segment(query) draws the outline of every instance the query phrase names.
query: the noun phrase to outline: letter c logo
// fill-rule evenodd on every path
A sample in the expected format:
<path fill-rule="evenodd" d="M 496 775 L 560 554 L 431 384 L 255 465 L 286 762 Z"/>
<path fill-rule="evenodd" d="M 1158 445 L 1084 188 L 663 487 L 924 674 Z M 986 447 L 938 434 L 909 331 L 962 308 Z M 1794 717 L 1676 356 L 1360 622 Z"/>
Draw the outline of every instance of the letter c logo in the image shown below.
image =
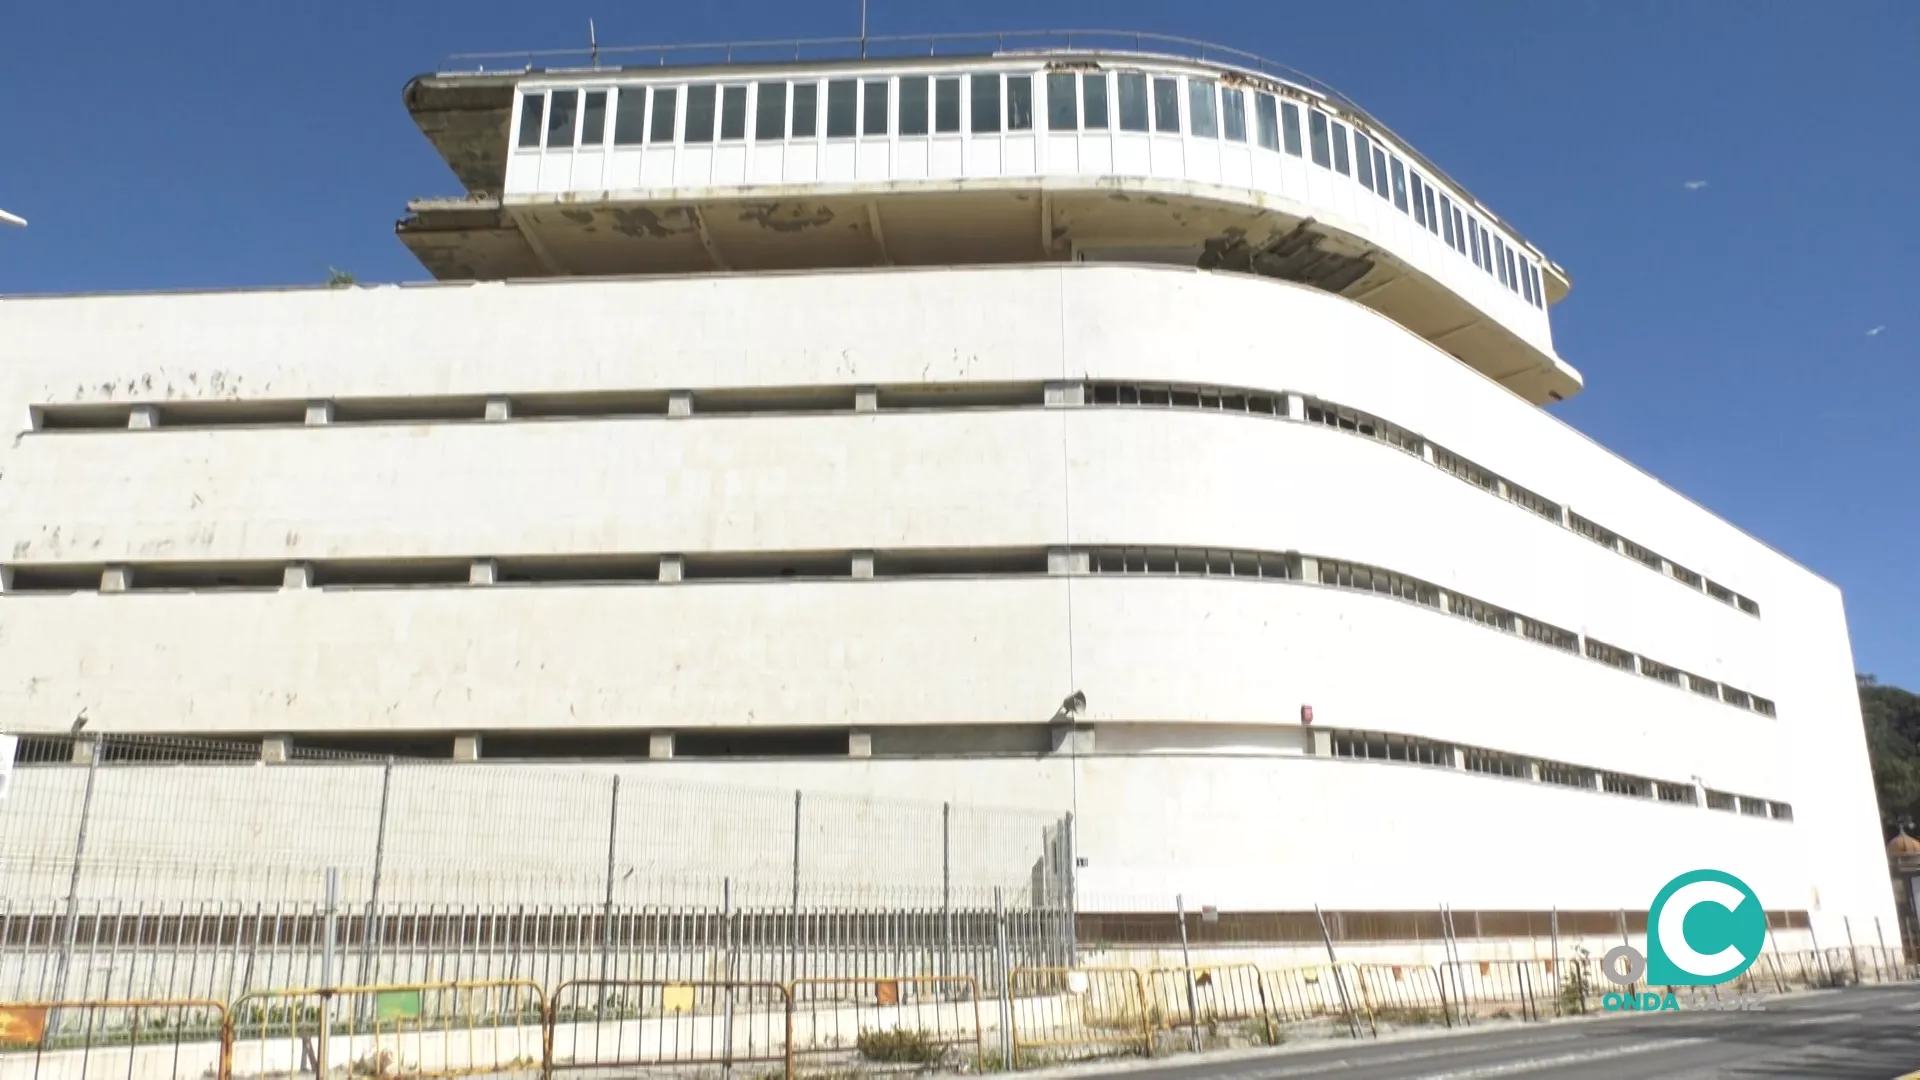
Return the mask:
<path fill-rule="evenodd" d="M 1660 913 L 1657 925 L 1661 944 L 1669 961 L 1684 971 L 1703 978 L 1718 978 L 1749 959 L 1731 944 L 1712 954 L 1702 954 L 1691 947 L 1684 932 L 1685 919 L 1697 905 L 1710 903 L 1732 912 L 1748 899 L 1741 891 L 1724 882 L 1715 880 L 1697 880 L 1682 886 L 1669 896 Z"/>
<path fill-rule="evenodd" d="M 1740 976 L 1759 956 L 1767 935 L 1767 918 L 1756 893 L 1740 879 L 1722 871 L 1703 869 L 1680 875 L 1667 883 L 1650 904 L 1646 980 L 1649 986 L 1702 986 L 1719 984 Z M 1702 952 L 1687 935 L 1689 922 L 1699 943 L 1718 946 L 1713 952 Z"/>

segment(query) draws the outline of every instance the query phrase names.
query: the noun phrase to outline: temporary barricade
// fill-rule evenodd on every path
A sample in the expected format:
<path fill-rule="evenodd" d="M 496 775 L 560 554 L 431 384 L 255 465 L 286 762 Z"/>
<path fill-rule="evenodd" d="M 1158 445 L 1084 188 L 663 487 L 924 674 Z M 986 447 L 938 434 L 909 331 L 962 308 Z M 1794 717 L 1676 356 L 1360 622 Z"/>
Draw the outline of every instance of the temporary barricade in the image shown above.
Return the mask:
<path fill-rule="evenodd" d="M 1355 964 L 1348 967 L 1359 993 L 1358 1005 L 1369 1018 L 1369 1025 L 1413 1026 L 1439 1024 L 1451 1027 L 1454 1021 L 1454 1010 L 1448 1000 L 1438 973 L 1433 967 L 1423 965 Z"/>
<path fill-rule="evenodd" d="M 673 1068 L 678 1073 L 751 1064 L 772 1064 L 785 1075 L 792 1076 L 791 999 L 787 987 L 774 982 L 640 980 L 576 980 L 559 984 L 550 1001 L 547 1032 L 548 1066 L 553 1073 L 587 1069 Z"/>
<path fill-rule="evenodd" d="M 917 1071 L 947 1067 L 982 1072 L 985 1062 L 978 983 L 969 976 L 879 976 L 798 979 L 788 985 L 791 1016 L 789 1027 L 796 1073 L 841 1075 L 894 1069 Z"/>
<path fill-rule="evenodd" d="M 1366 1019 L 1359 1009 L 1358 987 L 1354 984 L 1351 972 L 1343 965 L 1328 965 L 1265 969 L 1261 974 L 1266 999 L 1278 1023 L 1303 1023 L 1328 1018 L 1348 1027 L 1350 1033 L 1357 1034 Z"/>
<path fill-rule="evenodd" d="M 539 985 L 529 981 L 432 982 L 263 991 L 242 995 L 230 1009 L 224 1043 L 229 1068 L 223 1080 L 293 1076 L 309 1073 L 322 1078 L 342 1069 L 350 1076 L 406 1076 L 411 1080 L 502 1075 L 540 1071 L 546 1059 L 546 1003 Z"/>
<path fill-rule="evenodd" d="M 1527 960 L 1480 960 L 1476 961 L 1448 961 L 1439 965 L 1439 980 L 1460 1021 L 1469 1025 L 1477 1019 L 1504 1019 L 1539 1020 L 1541 1002 L 1545 1000 L 1551 1013 L 1558 985 L 1544 962 Z"/>
<path fill-rule="evenodd" d="M 1276 1041 L 1275 1021 L 1259 968 L 1250 962 L 1150 969 L 1145 975 L 1150 1014 L 1165 1029 L 1180 1027 L 1192 1029 L 1197 1039 L 1202 1030 L 1217 1036 L 1222 1024 L 1250 1025 L 1247 1034 L 1265 1045 Z"/>
<path fill-rule="evenodd" d="M 1016 967 L 1008 975 L 1011 1035 L 1015 1068 L 1056 1061 L 1125 1054 L 1152 1055 L 1154 1023 L 1149 1013 L 1142 974 L 1136 969 L 1124 967 Z"/>
<path fill-rule="evenodd" d="M 202 1000 L 71 1000 L 0 1003 L 0 1076 L 12 1080 L 86 1080 L 93 1077 L 137 1078 L 141 1080 L 200 1080 L 207 1075 L 226 1076 L 222 1035 L 226 1022 L 226 1008 L 218 1002 Z"/>

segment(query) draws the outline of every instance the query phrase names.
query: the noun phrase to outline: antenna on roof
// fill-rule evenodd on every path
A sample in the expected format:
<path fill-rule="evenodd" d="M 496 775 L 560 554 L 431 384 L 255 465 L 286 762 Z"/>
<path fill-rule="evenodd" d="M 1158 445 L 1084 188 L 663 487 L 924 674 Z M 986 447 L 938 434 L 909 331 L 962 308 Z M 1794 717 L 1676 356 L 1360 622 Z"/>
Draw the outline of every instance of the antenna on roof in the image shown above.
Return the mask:
<path fill-rule="evenodd" d="M 590 54 L 592 66 L 597 68 L 598 64 L 598 57 L 597 36 L 594 21 L 591 17 L 589 23 Z"/>
<path fill-rule="evenodd" d="M 867 0 L 861 0 L 860 15 L 860 58 L 865 59 L 867 51 Z"/>

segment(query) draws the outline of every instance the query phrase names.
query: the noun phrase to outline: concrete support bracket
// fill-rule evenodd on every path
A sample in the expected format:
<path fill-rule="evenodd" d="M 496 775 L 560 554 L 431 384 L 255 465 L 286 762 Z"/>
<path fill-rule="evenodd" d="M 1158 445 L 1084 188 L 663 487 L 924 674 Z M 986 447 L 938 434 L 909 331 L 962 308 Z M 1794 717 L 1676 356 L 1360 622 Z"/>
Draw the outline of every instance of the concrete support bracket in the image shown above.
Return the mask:
<path fill-rule="evenodd" d="M 865 413 L 878 411 L 878 393 L 876 387 L 858 387 L 855 391 L 855 411 Z"/>
<path fill-rule="evenodd" d="M 849 758 L 870 758 L 872 754 L 872 738 L 870 733 L 862 731 L 854 731 L 849 734 Z"/>
<path fill-rule="evenodd" d="M 306 425 L 317 426 L 333 424 L 335 415 L 335 406 L 333 402 L 328 400 L 311 401 L 306 404 L 304 421 Z"/>
<path fill-rule="evenodd" d="M 290 760 L 292 751 L 292 738 L 288 734 L 266 735 L 261 740 L 261 762 L 268 764 L 284 764 Z"/>
<path fill-rule="evenodd" d="M 679 582 L 684 578 L 684 557 L 680 555 L 661 555 L 659 566 L 658 578 L 660 582 L 665 583 Z"/>
<path fill-rule="evenodd" d="M 648 758 L 659 760 L 670 759 L 674 757 L 675 737 L 672 733 L 650 733 L 648 744 Z"/>
<path fill-rule="evenodd" d="M 1044 389 L 1046 407 L 1071 407 L 1086 404 L 1085 383 L 1057 381 L 1046 383 Z"/>
<path fill-rule="evenodd" d="M 498 580 L 498 566 L 496 560 L 485 558 L 471 560 L 470 564 L 469 585 L 495 585 Z"/>
<path fill-rule="evenodd" d="M 482 736 L 477 733 L 463 733 L 455 736 L 453 746 L 453 760 L 457 762 L 476 762 L 482 758 Z"/>
<path fill-rule="evenodd" d="M 287 565 L 283 570 L 283 578 L 282 589 L 287 590 L 305 589 L 314 587 L 315 578 L 312 563 L 296 562 Z"/>
<path fill-rule="evenodd" d="M 1306 409 L 1303 395 L 1297 394 L 1287 394 L 1286 399 L 1287 415 L 1290 419 L 1299 420 L 1306 420 Z"/>
<path fill-rule="evenodd" d="M 668 416 L 673 417 L 683 417 L 692 415 L 693 409 L 692 393 L 683 389 L 669 392 L 668 401 Z"/>
<path fill-rule="evenodd" d="M 133 575 L 130 568 L 123 566 L 109 566 L 104 569 L 100 585 L 100 591 L 104 593 L 119 593 L 124 592 L 131 588 Z"/>
<path fill-rule="evenodd" d="M 504 421 L 512 418 L 512 404 L 510 399 L 504 396 L 494 396 L 488 398 L 485 405 L 485 419 L 489 421 Z"/>
<path fill-rule="evenodd" d="M 870 579 L 874 577 L 875 556 L 872 551 L 858 551 L 852 554 L 851 567 L 851 576 L 856 579 Z"/>
<path fill-rule="evenodd" d="M 151 429 L 159 426 L 159 413 L 157 407 L 152 405 L 134 405 L 130 411 L 128 425 L 129 429 Z"/>

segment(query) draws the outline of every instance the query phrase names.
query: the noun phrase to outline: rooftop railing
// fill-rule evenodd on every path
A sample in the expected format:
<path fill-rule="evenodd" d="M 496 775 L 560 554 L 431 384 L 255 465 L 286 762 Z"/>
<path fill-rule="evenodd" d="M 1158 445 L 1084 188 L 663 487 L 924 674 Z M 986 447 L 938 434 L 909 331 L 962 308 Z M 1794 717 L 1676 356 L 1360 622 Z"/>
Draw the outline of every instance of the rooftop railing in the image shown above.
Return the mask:
<path fill-rule="evenodd" d="M 1179 36 L 1111 30 L 1030 30 L 1018 31 L 775 40 L 691 44 L 573 48 L 453 54 L 436 68 L 438 74 L 461 74 L 618 69 L 640 67 L 693 67 L 801 62 L 1004 55 L 1041 52 L 1126 53 L 1201 61 L 1287 82 L 1318 94 L 1346 110 L 1363 111 L 1333 87 L 1299 70 L 1246 51 Z"/>

